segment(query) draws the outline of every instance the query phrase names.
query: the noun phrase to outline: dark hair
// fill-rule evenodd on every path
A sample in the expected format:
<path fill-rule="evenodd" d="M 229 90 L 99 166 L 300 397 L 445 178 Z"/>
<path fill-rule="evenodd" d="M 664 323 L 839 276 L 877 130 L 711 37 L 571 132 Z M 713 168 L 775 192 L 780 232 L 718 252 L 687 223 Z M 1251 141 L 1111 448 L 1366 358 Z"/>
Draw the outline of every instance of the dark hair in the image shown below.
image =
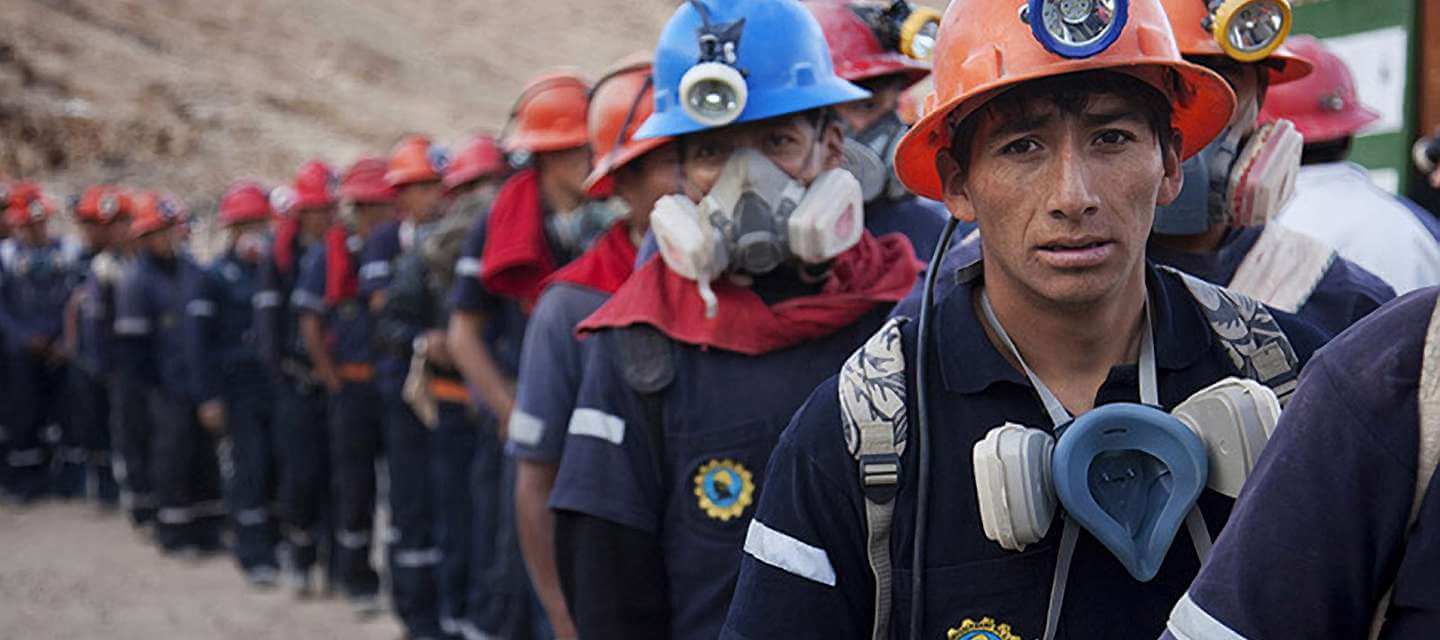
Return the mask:
<path fill-rule="evenodd" d="M 1301 164 L 1306 165 L 1342 162 L 1349 156 L 1353 137 L 1345 136 L 1337 139 L 1304 144 L 1302 152 Z"/>
<path fill-rule="evenodd" d="M 1168 150 L 1173 143 L 1172 134 L 1173 108 L 1169 99 L 1160 91 L 1148 83 L 1128 74 L 1104 70 L 1071 73 L 1034 80 L 1009 88 L 951 127 L 950 145 L 948 151 L 963 173 L 968 171 L 972 141 L 980 123 L 985 119 L 1019 111 L 1025 104 L 1038 99 L 1047 100 L 1066 115 L 1079 115 L 1096 96 L 1111 95 L 1131 99 L 1143 109 L 1149 125 L 1163 149 Z"/>

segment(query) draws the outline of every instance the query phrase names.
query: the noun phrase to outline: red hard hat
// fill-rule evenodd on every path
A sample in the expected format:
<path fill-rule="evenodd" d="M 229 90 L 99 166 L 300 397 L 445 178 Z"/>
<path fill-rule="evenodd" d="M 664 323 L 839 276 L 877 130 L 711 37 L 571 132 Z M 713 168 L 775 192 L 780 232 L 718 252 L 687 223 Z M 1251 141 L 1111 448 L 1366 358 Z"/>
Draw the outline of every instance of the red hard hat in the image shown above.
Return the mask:
<path fill-rule="evenodd" d="M 184 223 L 188 213 L 182 202 L 173 195 L 144 192 L 135 199 L 135 214 L 129 227 L 132 238 L 139 238 L 152 233 L 173 227 Z"/>
<path fill-rule="evenodd" d="M 220 200 L 218 220 L 221 227 L 252 222 L 261 222 L 269 220 L 273 214 L 267 193 L 260 185 L 252 181 L 240 181 L 231 185 Z"/>
<path fill-rule="evenodd" d="M 1131 0 L 1127 23 L 1110 46 L 1089 57 L 1072 59 L 1053 54 L 1033 36 L 1031 28 L 1018 18 L 1014 0 L 967 0 L 950 4 L 941 22 L 934 51 L 934 92 L 927 97 L 921 118 L 900 141 L 895 156 L 896 174 L 916 194 L 936 200 L 943 198 L 942 177 L 937 166 L 937 154 L 951 147 L 952 126 L 1014 86 L 1037 79 L 1089 71 L 1108 71 L 1129 75 L 1155 88 L 1172 102 L 1174 127 L 1182 133 L 1181 159 L 1189 158 L 1211 142 L 1228 123 L 1235 108 L 1235 96 L 1224 79 L 1211 71 L 1181 58 L 1164 11 L 1156 0 Z"/>
<path fill-rule="evenodd" d="M 1292 121 L 1307 143 L 1323 142 L 1352 136 L 1367 125 L 1379 119 L 1380 115 L 1359 102 L 1353 76 L 1346 64 L 1314 37 L 1307 35 L 1297 35 L 1289 40 L 1288 45 L 1293 53 L 1313 64 L 1313 72 L 1300 80 L 1268 89 L 1260 117 L 1261 122 L 1270 122 L 1282 118 Z"/>
<path fill-rule="evenodd" d="M 333 206 L 337 200 L 338 179 L 333 169 L 323 161 L 313 160 L 301 166 L 296 175 L 293 186 L 294 208 L 298 210 Z"/>
<path fill-rule="evenodd" d="M 1233 12 L 1235 8 L 1243 8 L 1245 3 L 1240 0 L 1228 0 L 1217 7 L 1213 13 L 1204 0 L 1160 0 L 1169 18 L 1177 45 L 1182 55 L 1189 57 L 1209 57 L 1230 58 L 1213 34 L 1215 22 L 1222 12 Z M 1297 80 L 1310 73 L 1311 64 L 1282 45 L 1258 62 L 1268 68 L 1270 85 L 1280 84 Z M 1288 15 L 1289 1 L 1281 0 Z"/>
<path fill-rule="evenodd" d="M 853 7 L 873 8 L 878 14 L 890 3 L 868 2 L 849 2 L 842 0 L 806 0 L 804 4 L 820 25 L 827 43 L 836 74 L 845 79 L 854 82 L 887 75 L 904 74 L 912 84 L 930 74 L 930 65 L 926 62 L 910 57 L 893 48 L 884 47 L 876 33 Z"/>
<path fill-rule="evenodd" d="M 499 174 L 505 171 L 507 164 L 495 138 L 489 135 L 477 135 L 470 140 L 458 153 L 445 171 L 442 182 L 446 190 L 450 191 L 480 178 Z"/>
<path fill-rule="evenodd" d="M 345 199 L 358 204 L 383 204 L 392 202 L 396 196 L 395 189 L 385 179 L 388 166 L 386 160 L 374 156 L 362 158 L 354 162 L 346 171 L 340 185 L 340 194 Z"/>
<path fill-rule="evenodd" d="M 392 149 L 384 179 L 392 188 L 416 183 L 440 181 L 447 164 L 447 159 L 443 150 L 434 144 L 425 136 L 413 135 L 403 139 Z"/>
<path fill-rule="evenodd" d="M 637 158 L 669 142 L 672 138 L 660 137 L 634 140 L 635 133 L 653 111 L 653 84 L 651 78 L 651 64 L 646 54 L 628 56 L 596 84 L 590 99 L 587 118 L 590 144 L 593 155 L 593 169 L 585 182 L 586 190 L 592 190 L 616 170 Z"/>
<path fill-rule="evenodd" d="M 95 185 L 86 189 L 74 204 L 73 213 L 80 221 L 104 225 L 129 216 L 134 212 L 131 198 L 121 189 L 112 185 Z"/>
<path fill-rule="evenodd" d="M 587 143 L 586 115 L 589 86 L 578 74 L 566 71 L 543 74 L 530 81 L 522 91 L 512 111 L 513 128 L 501 143 L 506 152 L 521 151 L 535 153 L 579 148 Z"/>
<path fill-rule="evenodd" d="M 5 215 L 6 223 L 14 228 L 45 221 L 55 212 L 52 204 L 45 198 L 41 189 L 37 183 L 26 181 L 18 181 L 10 184 L 8 201 Z"/>

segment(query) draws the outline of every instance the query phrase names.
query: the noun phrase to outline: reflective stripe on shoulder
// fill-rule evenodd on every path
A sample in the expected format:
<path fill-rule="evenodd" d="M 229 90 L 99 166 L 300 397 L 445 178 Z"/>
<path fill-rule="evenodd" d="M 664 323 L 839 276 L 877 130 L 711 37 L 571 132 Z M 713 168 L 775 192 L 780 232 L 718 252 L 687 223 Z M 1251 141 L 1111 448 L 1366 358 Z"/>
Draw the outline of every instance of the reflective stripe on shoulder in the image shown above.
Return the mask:
<path fill-rule="evenodd" d="M 620 418 L 595 409 L 585 408 L 578 408 L 573 413 L 570 421 L 568 430 L 571 434 L 594 437 L 619 445 L 623 443 L 625 432 L 625 421 Z"/>
<path fill-rule="evenodd" d="M 213 301 L 202 299 L 194 299 L 189 302 L 186 307 L 188 315 L 199 317 L 213 317 L 216 313 L 216 305 Z"/>
<path fill-rule="evenodd" d="M 544 423 L 540 418 L 515 408 L 512 412 L 508 428 L 508 436 L 510 440 L 524 446 L 536 446 L 542 441 L 544 429 Z"/>
<path fill-rule="evenodd" d="M 750 523 L 743 549 L 747 553 L 759 561 L 797 576 L 831 587 L 836 586 L 836 574 L 827 552 L 767 526 L 758 519 L 753 519 Z"/>
<path fill-rule="evenodd" d="M 308 291 L 301 289 L 297 289 L 292 292 L 291 299 L 291 303 L 295 306 L 320 313 L 324 313 L 326 309 L 323 298 Z"/>
<path fill-rule="evenodd" d="M 1178 640 L 1246 640 L 1245 636 L 1241 635 L 1218 620 L 1193 601 L 1187 592 L 1172 610 L 1166 629 Z"/>
<path fill-rule="evenodd" d="M 455 267 L 455 275 L 460 276 L 472 277 L 478 276 L 481 271 L 481 263 L 480 259 L 473 257 L 463 257 L 457 260 Z"/>

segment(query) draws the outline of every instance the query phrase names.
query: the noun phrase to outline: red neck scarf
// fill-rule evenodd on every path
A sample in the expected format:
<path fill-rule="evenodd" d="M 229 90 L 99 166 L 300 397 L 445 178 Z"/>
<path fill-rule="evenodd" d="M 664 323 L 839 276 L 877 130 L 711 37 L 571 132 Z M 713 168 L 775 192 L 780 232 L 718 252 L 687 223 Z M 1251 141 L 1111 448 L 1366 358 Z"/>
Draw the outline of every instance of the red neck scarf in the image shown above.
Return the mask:
<path fill-rule="evenodd" d="M 288 274 L 292 272 L 296 261 L 296 246 L 300 230 L 300 225 L 297 217 L 290 217 L 279 220 L 276 226 L 276 233 L 273 245 L 273 255 L 275 263 L 281 273 Z"/>
<path fill-rule="evenodd" d="M 355 298 L 358 292 L 358 276 L 354 258 L 351 254 L 348 245 L 348 233 L 343 225 L 335 225 L 326 231 L 324 238 L 325 245 L 326 277 L 324 298 L 327 305 L 333 307 L 348 300 Z"/>
<path fill-rule="evenodd" d="M 616 223 L 584 254 L 546 279 L 546 285 L 564 282 L 592 289 L 607 294 L 614 294 L 634 271 L 637 249 L 631 239 L 629 223 L 622 221 Z"/>
<path fill-rule="evenodd" d="M 480 279 L 485 288 L 493 294 L 518 300 L 526 309 L 531 308 L 541 292 L 543 283 L 556 269 L 545 238 L 543 216 L 537 171 L 527 168 L 508 179 L 497 195 L 488 217 L 485 243 L 482 253 Z"/>
<path fill-rule="evenodd" d="M 830 276 L 818 294 L 793 298 L 768 306 L 754 291 L 721 278 L 712 285 L 719 302 L 717 318 L 706 319 L 705 308 L 694 283 L 667 270 L 658 255 L 644 265 L 602 307 L 578 326 L 577 334 L 647 323 L 676 341 L 703 347 L 712 347 L 754 356 L 781 350 L 809 340 L 825 337 L 855 322 L 878 305 L 897 302 L 910 292 L 923 265 L 917 260 L 909 242 L 899 233 L 877 239 L 866 231 L 857 246 L 834 259 Z"/>

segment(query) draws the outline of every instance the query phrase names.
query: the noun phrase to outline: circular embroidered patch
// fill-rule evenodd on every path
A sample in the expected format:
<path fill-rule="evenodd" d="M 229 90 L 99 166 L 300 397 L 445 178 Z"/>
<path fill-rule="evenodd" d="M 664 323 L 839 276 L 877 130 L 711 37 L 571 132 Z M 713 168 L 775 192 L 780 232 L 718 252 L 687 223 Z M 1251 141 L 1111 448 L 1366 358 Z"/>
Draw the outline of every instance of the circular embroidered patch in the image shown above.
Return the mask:
<path fill-rule="evenodd" d="M 1009 624 L 997 624 L 993 618 L 984 617 L 978 622 L 969 619 L 963 620 L 960 626 L 948 630 L 947 640 L 1022 640 L 1021 636 L 1012 632 Z"/>
<path fill-rule="evenodd" d="M 752 502 L 755 488 L 752 473 L 741 464 L 729 459 L 712 459 L 698 468 L 694 478 L 694 493 L 698 500 L 698 505 L 710 518 L 725 521 L 739 517 Z"/>

